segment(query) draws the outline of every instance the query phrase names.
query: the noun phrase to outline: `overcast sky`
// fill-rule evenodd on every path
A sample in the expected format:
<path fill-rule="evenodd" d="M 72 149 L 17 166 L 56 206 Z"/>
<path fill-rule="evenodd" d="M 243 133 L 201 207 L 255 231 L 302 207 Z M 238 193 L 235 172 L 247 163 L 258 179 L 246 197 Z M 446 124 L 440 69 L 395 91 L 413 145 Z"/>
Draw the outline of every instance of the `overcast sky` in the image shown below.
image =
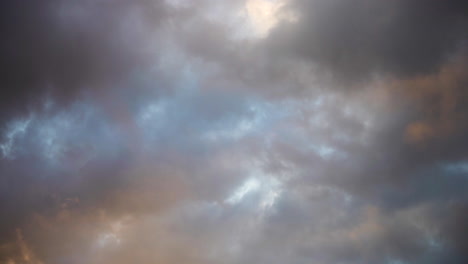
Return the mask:
<path fill-rule="evenodd" d="M 0 9 L 0 264 L 411 264 L 468 264 L 468 1 L 458 0 L 60 0 L 1 0 Z"/>

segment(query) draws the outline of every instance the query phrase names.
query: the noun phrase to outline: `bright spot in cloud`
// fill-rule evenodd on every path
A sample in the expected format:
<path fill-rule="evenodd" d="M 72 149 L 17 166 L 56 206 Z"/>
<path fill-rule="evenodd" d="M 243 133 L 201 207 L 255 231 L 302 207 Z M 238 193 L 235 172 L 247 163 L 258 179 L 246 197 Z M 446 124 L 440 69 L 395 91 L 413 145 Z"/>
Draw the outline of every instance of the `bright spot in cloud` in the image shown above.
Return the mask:
<path fill-rule="evenodd" d="M 267 187 L 264 189 L 262 201 L 261 200 L 260 207 L 263 209 L 270 209 L 274 205 L 276 201 L 279 197 L 282 191 L 280 182 L 277 179 L 273 178 L 269 178 L 268 182 L 265 186 Z"/>
<path fill-rule="evenodd" d="M 236 189 L 225 201 L 227 204 L 234 205 L 244 202 L 243 201 L 246 197 L 251 194 L 258 194 L 260 199 L 257 204 L 259 208 L 263 211 L 270 209 L 274 205 L 276 201 L 279 197 L 282 191 L 281 184 L 279 180 L 274 177 L 260 174 L 261 173 L 256 173 L 255 176 L 249 178 Z"/>
<path fill-rule="evenodd" d="M 115 247 L 119 246 L 120 245 L 122 241 L 121 234 L 126 224 L 130 219 L 131 221 L 130 217 L 124 217 L 124 218 L 118 221 L 116 221 L 110 224 L 110 230 L 103 232 L 99 234 L 96 241 L 96 245 L 98 248 Z"/>
<path fill-rule="evenodd" d="M 275 0 L 248 0 L 245 6 L 247 13 L 249 19 L 254 31 L 257 36 L 264 37 L 274 27 L 282 20 L 290 22 L 297 22 L 297 16 L 288 12 L 283 11 L 282 9 L 285 5 L 285 1 Z"/>
<path fill-rule="evenodd" d="M 254 178 L 250 178 L 242 184 L 226 201 L 227 203 L 232 204 L 236 204 L 240 202 L 247 194 L 258 191 L 260 187 L 260 182 L 258 179 Z"/>

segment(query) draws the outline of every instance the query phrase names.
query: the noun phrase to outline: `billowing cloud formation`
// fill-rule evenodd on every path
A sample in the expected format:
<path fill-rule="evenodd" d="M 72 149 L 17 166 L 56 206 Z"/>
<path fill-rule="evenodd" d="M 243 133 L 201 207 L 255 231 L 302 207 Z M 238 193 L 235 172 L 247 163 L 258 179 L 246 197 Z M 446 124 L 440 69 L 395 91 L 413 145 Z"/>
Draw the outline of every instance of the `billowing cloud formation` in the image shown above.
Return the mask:
<path fill-rule="evenodd" d="M 99 0 L 48 0 L 39 2 L 3 1 L 0 5 L 1 53 L 0 143 L 0 263 L 12 264 L 85 263 L 382 263 L 464 263 L 468 261 L 465 224 L 468 220 L 468 174 L 467 43 L 468 9 L 464 1 L 272 0 L 221 1 L 147 0 L 125 1 Z"/>

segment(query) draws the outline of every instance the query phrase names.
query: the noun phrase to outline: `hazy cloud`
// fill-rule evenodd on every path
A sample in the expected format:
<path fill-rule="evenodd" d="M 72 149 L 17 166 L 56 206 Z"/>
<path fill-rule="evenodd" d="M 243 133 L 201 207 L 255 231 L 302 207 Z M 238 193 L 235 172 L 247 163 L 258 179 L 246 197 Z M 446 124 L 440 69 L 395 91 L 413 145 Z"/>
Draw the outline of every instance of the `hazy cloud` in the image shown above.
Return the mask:
<path fill-rule="evenodd" d="M 85 263 L 351 263 L 467 263 L 466 234 L 468 194 L 467 109 L 467 72 L 466 49 L 467 5 L 461 1 L 280 0 L 198 1 L 49 0 L 40 2 L 4 1 L 0 4 L 1 45 L 0 150 L 0 263 L 12 264 Z"/>

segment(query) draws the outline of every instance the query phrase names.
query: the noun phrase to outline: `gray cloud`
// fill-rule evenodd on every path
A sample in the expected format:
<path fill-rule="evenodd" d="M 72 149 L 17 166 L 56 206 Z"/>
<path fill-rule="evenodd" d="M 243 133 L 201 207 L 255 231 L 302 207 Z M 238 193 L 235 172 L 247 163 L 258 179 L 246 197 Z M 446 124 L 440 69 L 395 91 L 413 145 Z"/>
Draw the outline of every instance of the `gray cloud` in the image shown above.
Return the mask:
<path fill-rule="evenodd" d="M 187 1 L 71 1 L 51 0 L 38 4 L 4 0 L 1 5 L 3 39 L 0 46 L 2 76 L 0 160 L 0 263 L 200 263 L 466 263 L 465 229 L 467 200 L 466 101 L 466 5 L 460 1 L 278 1 L 254 0 L 225 3 L 208 0 L 195 3 Z"/>
<path fill-rule="evenodd" d="M 467 37 L 465 31 L 467 20 L 467 5 L 462 1 L 368 1 L 364 0 L 350 1 L 322 1 L 292 1 L 288 7 L 294 10 L 299 15 L 299 22 L 280 26 L 271 35 L 269 40 L 274 52 L 288 52 L 299 58 L 309 60 L 320 69 L 331 72 L 332 78 L 345 81 L 344 86 L 350 86 L 346 81 L 361 81 L 375 76 L 391 74 L 401 77 L 410 77 L 416 75 L 436 72 L 460 48 L 464 48 Z"/>

